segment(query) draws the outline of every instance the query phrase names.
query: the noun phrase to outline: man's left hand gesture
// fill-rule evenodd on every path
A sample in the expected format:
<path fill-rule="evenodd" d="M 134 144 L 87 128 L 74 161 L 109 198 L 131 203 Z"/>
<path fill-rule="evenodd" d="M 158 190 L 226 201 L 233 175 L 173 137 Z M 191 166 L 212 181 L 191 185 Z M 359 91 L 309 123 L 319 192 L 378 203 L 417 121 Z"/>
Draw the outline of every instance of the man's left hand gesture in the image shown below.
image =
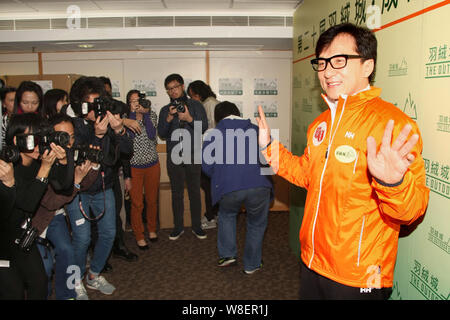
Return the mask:
<path fill-rule="evenodd" d="M 369 171 L 373 177 L 387 184 L 396 184 L 401 181 L 408 168 L 415 159 L 414 155 L 410 153 L 413 148 L 419 140 L 419 134 L 413 134 L 408 141 L 408 136 L 412 128 L 410 124 L 405 125 L 391 146 L 392 133 L 394 126 L 394 120 L 389 120 L 386 126 L 379 151 L 377 153 L 375 138 L 370 136 L 367 139 L 367 159 Z"/>

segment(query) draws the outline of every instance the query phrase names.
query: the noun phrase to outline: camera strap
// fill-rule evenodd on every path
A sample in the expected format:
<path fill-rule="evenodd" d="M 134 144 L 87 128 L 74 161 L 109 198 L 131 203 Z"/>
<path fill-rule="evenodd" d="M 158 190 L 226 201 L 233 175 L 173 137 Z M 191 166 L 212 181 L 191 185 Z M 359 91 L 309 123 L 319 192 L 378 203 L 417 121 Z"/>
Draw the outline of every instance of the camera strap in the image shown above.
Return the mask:
<path fill-rule="evenodd" d="M 80 210 L 84 218 L 88 220 L 89 221 L 96 221 L 100 220 L 103 216 L 106 210 L 106 195 L 105 188 L 104 175 L 104 171 L 101 171 L 102 182 L 103 190 L 104 206 L 103 210 L 98 216 L 94 218 L 90 218 L 86 213 L 83 208 L 81 199 L 80 197 L 79 204 Z M 88 209 L 90 206 L 90 202 L 93 200 L 90 200 L 89 204 L 88 202 Z"/>

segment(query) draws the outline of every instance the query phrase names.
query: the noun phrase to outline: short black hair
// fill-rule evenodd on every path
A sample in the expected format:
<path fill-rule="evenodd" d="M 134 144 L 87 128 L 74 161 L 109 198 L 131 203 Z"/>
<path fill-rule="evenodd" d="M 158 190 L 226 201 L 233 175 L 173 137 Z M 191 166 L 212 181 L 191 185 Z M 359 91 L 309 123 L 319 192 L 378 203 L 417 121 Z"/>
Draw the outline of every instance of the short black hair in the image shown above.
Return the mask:
<path fill-rule="evenodd" d="M 373 82 L 375 77 L 377 54 L 377 40 L 374 34 L 370 29 L 352 24 L 353 23 L 344 23 L 337 25 L 331 27 L 322 33 L 318 39 L 315 51 L 316 58 L 319 58 L 320 54 L 327 48 L 338 35 L 343 33 L 351 35 L 355 39 L 356 45 L 355 51 L 365 60 L 374 59 L 374 69 L 369 78 L 369 82 Z"/>
<path fill-rule="evenodd" d="M 6 136 L 6 144 L 11 146 L 14 144 L 13 139 L 16 135 L 21 134 L 25 132 L 28 127 L 31 133 L 39 133 L 43 128 L 48 126 L 44 119 L 40 114 L 32 113 L 24 113 L 22 114 L 13 114 L 9 122 L 7 131 Z"/>
<path fill-rule="evenodd" d="M 108 84 L 112 89 L 112 86 L 110 78 L 103 76 L 99 77 L 99 78 L 103 83 L 104 84 Z"/>
<path fill-rule="evenodd" d="M 171 75 L 167 76 L 164 82 L 165 89 L 170 82 L 175 81 L 179 82 L 178 83 L 183 85 L 184 84 L 184 80 L 182 76 L 178 74 L 169 74 Z"/>
<path fill-rule="evenodd" d="M 23 81 L 19 86 L 16 92 L 14 109 L 14 113 L 17 113 L 23 96 L 24 92 L 34 92 L 37 96 L 39 100 L 39 104 L 37 110 L 40 114 L 42 108 L 43 98 L 43 92 L 41 86 L 36 83 L 32 81 Z"/>
<path fill-rule="evenodd" d="M 74 127 L 74 122 L 72 117 L 71 117 L 66 114 L 62 113 L 58 113 L 51 117 L 50 117 L 48 121 L 50 126 L 53 127 L 58 124 L 64 122 L 68 122 L 72 124 Z"/>
<path fill-rule="evenodd" d="M 198 80 L 191 82 L 188 87 L 187 91 L 189 94 L 190 90 L 194 93 L 199 95 L 201 99 L 202 102 L 211 96 L 215 98 L 217 97 L 215 93 L 214 93 L 209 85 L 204 82 L 200 80 Z"/>
<path fill-rule="evenodd" d="M 13 92 L 17 92 L 17 88 L 13 87 L 5 87 L 0 89 L 0 100 L 3 102 L 5 99 L 7 94 Z"/>
<path fill-rule="evenodd" d="M 105 97 L 106 93 L 103 82 L 97 77 L 89 76 L 90 77 L 84 76 L 76 80 L 73 84 L 70 91 L 70 98 L 71 106 L 76 115 L 79 116 L 81 115 L 81 106 L 83 102 L 86 102 L 86 100 L 90 94 L 98 94 Z"/>
<path fill-rule="evenodd" d="M 216 105 L 214 112 L 214 117 L 216 124 L 223 119 L 231 115 L 240 116 L 240 112 L 236 105 L 235 104 L 228 101 L 224 101 Z"/>

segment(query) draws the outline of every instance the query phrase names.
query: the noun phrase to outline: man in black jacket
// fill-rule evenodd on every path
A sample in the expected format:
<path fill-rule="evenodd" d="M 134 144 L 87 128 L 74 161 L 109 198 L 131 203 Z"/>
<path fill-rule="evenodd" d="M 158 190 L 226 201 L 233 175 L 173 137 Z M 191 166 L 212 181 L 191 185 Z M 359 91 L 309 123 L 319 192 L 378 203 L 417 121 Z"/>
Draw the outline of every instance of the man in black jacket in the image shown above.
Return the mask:
<path fill-rule="evenodd" d="M 174 218 L 174 228 L 169 237 L 170 240 L 177 240 L 184 232 L 183 214 L 184 212 L 184 185 L 186 180 L 189 195 L 192 227 L 192 231 L 197 238 L 202 239 L 206 239 L 206 234 L 201 227 L 201 203 L 200 188 L 201 166 L 201 143 L 202 135 L 208 127 L 207 116 L 203 105 L 199 102 L 194 100 L 188 99 L 184 89 L 184 79 L 178 74 L 171 74 L 166 78 L 164 83 L 167 93 L 171 99 L 170 103 L 162 108 L 159 115 L 158 128 L 158 133 L 161 138 L 166 140 L 167 150 L 167 169 L 171 185 L 172 199 L 172 206 Z"/>
<path fill-rule="evenodd" d="M 66 208 L 71 222 L 75 257 L 82 276 L 86 273 L 86 257 L 88 248 L 91 241 L 91 233 L 90 222 L 96 219 L 98 230 L 98 239 L 95 245 L 94 252 L 90 265 L 90 270 L 86 277 L 86 284 L 88 288 L 94 289 L 108 295 L 113 293 L 116 288 L 99 275 L 104 267 L 113 245 L 116 231 L 116 220 L 115 201 L 113 189 L 114 167 L 119 157 L 125 155 L 132 156 L 132 143 L 126 133 L 120 114 L 120 106 L 107 104 L 112 102 L 107 99 L 103 84 L 97 77 L 82 77 L 73 84 L 70 94 L 71 105 L 66 112 L 78 117 L 74 119 L 75 127 L 75 145 L 86 145 L 100 146 L 104 156 L 98 169 L 101 173 L 91 187 L 85 192 L 81 192 Z M 81 280 L 76 285 L 77 299 L 87 299 L 87 295 Z M 106 102 L 103 109 L 99 107 L 98 97 Z M 89 217 L 89 208 L 94 215 L 93 219 Z M 99 116 L 98 110 L 102 111 L 102 116 Z"/>

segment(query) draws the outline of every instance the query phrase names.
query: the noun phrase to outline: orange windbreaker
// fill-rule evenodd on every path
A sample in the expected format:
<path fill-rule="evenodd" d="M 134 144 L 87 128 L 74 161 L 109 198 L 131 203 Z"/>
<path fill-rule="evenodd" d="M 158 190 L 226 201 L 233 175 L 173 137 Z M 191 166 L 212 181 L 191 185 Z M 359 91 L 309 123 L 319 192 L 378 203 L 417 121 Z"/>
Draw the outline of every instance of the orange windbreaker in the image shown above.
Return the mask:
<path fill-rule="evenodd" d="M 275 172 L 292 183 L 307 189 L 307 195 L 303 220 L 300 231 L 301 257 L 306 266 L 329 279 L 348 286 L 364 288 L 392 287 L 394 267 L 396 260 L 399 229 L 401 224 L 409 224 L 425 213 L 429 196 L 429 190 L 425 184 L 424 162 L 422 156 L 422 141 L 421 137 L 412 152 L 416 158 L 407 171 L 400 185 L 394 186 L 384 186 L 371 177 L 367 164 L 367 137 L 372 135 L 380 146 L 387 121 L 392 118 L 395 122 L 392 142 L 407 122 L 413 126 L 412 132 L 420 134 L 417 124 L 396 107 L 380 98 L 381 89 L 372 87 L 355 95 L 339 99 L 333 124 L 330 110 L 325 111 L 309 126 L 307 134 L 307 146 L 302 156 L 295 156 L 275 140 L 263 153 Z"/>

